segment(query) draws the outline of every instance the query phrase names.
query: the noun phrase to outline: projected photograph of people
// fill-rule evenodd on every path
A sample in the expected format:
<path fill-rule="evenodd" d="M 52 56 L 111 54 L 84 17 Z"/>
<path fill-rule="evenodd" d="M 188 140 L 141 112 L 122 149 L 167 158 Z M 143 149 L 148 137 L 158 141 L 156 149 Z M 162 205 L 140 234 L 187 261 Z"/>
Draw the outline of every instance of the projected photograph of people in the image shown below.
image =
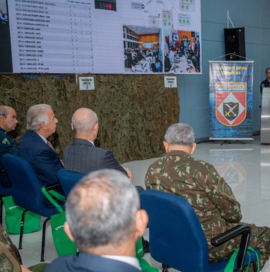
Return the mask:
<path fill-rule="evenodd" d="M 6 24 L 8 20 L 7 9 L 6 0 L 0 0 L 0 24 Z"/>
<path fill-rule="evenodd" d="M 7 0 L 0 0 L 0 25 L 1 41 L 0 46 L 1 58 L 0 69 L 0 73 L 8 73 L 12 72 L 12 59 L 11 54 L 10 33 L 9 26 L 8 11 Z"/>
<path fill-rule="evenodd" d="M 166 30 L 166 28 L 163 32 L 164 62 L 164 72 L 185 73 L 200 73 L 201 69 L 200 68 L 200 59 L 201 55 L 200 52 L 201 48 L 200 43 L 200 33 L 198 32 L 177 30 Z"/>
<path fill-rule="evenodd" d="M 163 63 L 162 54 L 160 47 L 161 29 L 157 28 L 153 28 L 140 26 L 128 25 L 123 25 L 123 35 L 124 57 L 124 65 L 126 73 L 155 73 L 162 72 Z"/>

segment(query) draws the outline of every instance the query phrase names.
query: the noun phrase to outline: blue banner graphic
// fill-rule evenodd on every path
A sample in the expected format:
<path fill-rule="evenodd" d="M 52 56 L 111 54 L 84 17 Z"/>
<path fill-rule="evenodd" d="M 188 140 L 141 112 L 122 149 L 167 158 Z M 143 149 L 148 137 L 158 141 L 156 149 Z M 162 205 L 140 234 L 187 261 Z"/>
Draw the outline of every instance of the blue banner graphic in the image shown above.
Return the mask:
<path fill-rule="evenodd" d="M 252 114 L 253 92 L 253 62 L 249 62 L 245 61 L 241 62 L 222 61 L 224 62 L 210 62 L 210 94 L 209 98 L 210 106 L 210 139 L 252 139 Z"/>

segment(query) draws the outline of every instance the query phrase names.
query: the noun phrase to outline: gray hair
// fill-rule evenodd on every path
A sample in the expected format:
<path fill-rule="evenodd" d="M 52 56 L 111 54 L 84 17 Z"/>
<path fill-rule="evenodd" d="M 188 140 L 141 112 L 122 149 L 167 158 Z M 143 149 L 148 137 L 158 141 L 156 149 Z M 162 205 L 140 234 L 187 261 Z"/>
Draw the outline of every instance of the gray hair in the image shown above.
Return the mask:
<path fill-rule="evenodd" d="M 124 174 L 116 170 L 108 169 L 94 171 L 86 176 L 73 188 L 68 197 L 66 203 L 66 217 L 70 227 L 70 230 L 74 238 L 74 242 L 78 248 L 93 248 L 105 245 L 118 245 L 131 236 L 135 226 L 136 214 L 140 207 L 139 197 L 134 185 L 130 181 Z"/>
<path fill-rule="evenodd" d="M 40 127 L 40 124 L 43 122 L 47 125 L 49 121 L 49 118 L 46 113 L 47 109 L 52 109 L 52 107 L 50 105 L 46 104 L 37 104 L 30 107 L 27 112 L 27 130 L 38 131 Z"/>
<path fill-rule="evenodd" d="M 96 123 L 98 123 L 98 119 L 97 115 L 93 110 L 86 108 L 81 108 L 77 110 L 76 110 L 72 116 L 72 120 L 71 121 L 72 123 L 75 136 L 80 134 L 93 132 L 92 131 Z M 79 112 L 77 111 L 85 111 L 85 112 L 79 119 L 75 114 Z"/>
<path fill-rule="evenodd" d="M 3 115 L 6 119 L 7 115 L 7 111 L 9 107 L 10 109 L 10 107 L 2 105 L 0 107 L 0 116 Z"/>
<path fill-rule="evenodd" d="M 177 123 L 172 125 L 168 128 L 164 137 L 165 141 L 170 145 L 179 145 L 188 146 L 192 147 L 195 141 L 193 129 L 188 125 L 183 123 Z"/>

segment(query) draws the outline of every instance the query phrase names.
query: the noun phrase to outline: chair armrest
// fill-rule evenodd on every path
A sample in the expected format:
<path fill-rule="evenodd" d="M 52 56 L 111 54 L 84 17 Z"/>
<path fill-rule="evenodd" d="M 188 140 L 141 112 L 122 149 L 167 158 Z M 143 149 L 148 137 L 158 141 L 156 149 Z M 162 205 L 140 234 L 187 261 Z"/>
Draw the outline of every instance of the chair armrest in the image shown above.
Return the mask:
<path fill-rule="evenodd" d="M 56 184 L 49 185 L 45 187 L 47 191 L 50 190 L 58 188 L 59 188 L 63 189 L 62 188 L 60 183 L 54 183 Z"/>
<path fill-rule="evenodd" d="M 218 246 L 235 237 L 239 235 L 242 235 L 238 254 L 237 259 L 237 265 L 235 270 L 233 271 L 242 271 L 244 264 L 247 250 L 249 242 L 251 230 L 251 227 L 247 225 L 237 225 L 237 226 L 211 239 L 211 244 L 214 246 Z"/>
<path fill-rule="evenodd" d="M 244 232 L 251 232 L 251 230 L 250 226 L 246 225 L 238 225 L 234 227 L 219 235 L 211 239 L 211 244 L 214 246 L 218 246 L 235 237 L 243 233 Z"/>

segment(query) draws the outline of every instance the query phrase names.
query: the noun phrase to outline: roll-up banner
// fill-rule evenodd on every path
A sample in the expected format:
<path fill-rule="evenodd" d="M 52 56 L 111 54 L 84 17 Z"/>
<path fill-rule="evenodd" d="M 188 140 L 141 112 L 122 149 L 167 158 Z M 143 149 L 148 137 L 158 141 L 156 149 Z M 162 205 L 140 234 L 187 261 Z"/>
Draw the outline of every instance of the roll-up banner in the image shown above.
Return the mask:
<path fill-rule="evenodd" d="M 210 140 L 252 140 L 252 114 L 253 92 L 253 61 L 238 61 L 234 62 L 230 61 L 209 61 L 210 77 L 210 94 L 209 98 L 210 102 Z"/>

